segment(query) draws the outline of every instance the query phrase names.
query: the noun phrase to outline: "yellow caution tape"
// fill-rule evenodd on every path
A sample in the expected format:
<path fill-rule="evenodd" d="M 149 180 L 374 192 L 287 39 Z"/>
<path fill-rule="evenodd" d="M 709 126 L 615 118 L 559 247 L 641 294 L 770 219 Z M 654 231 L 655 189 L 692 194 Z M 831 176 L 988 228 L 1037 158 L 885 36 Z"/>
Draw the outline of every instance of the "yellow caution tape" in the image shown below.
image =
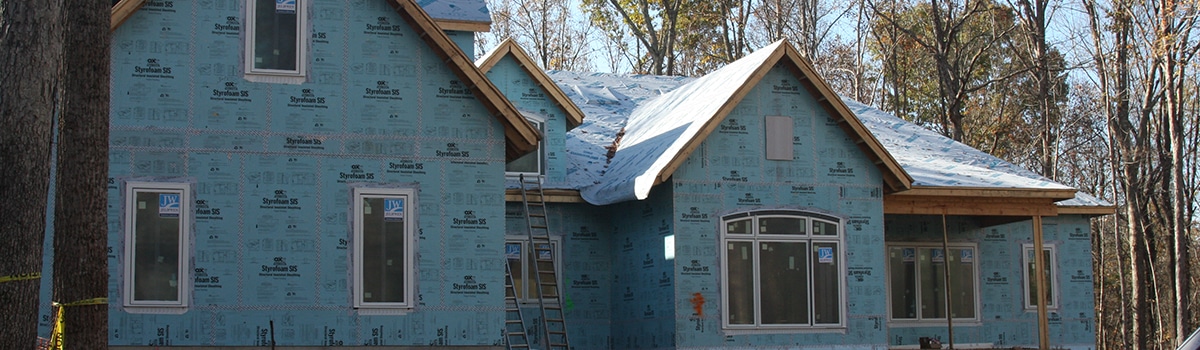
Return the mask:
<path fill-rule="evenodd" d="M 64 310 L 65 308 L 60 306 L 57 309 L 55 317 L 56 319 L 50 338 L 49 349 L 54 350 L 63 350 L 63 340 L 65 329 Z"/>
<path fill-rule="evenodd" d="M 75 306 L 98 305 L 105 305 L 109 303 L 107 297 L 97 297 L 99 298 L 94 298 L 82 300 L 77 301 L 68 303 L 58 303 L 56 302 L 52 305 L 61 306 Z"/>
<path fill-rule="evenodd" d="M 51 335 L 48 349 L 53 350 L 64 350 L 64 345 L 65 323 L 64 314 L 66 307 L 71 306 L 102 305 L 108 304 L 108 297 L 94 298 L 65 303 L 52 302 L 52 305 L 57 308 L 55 315 L 55 320 Z"/>
<path fill-rule="evenodd" d="M 0 283 L 9 282 L 28 280 L 38 279 L 42 278 L 40 272 L 38 273 L 32 273 L 15 275 L 5 276 L 0 276 Z"/>

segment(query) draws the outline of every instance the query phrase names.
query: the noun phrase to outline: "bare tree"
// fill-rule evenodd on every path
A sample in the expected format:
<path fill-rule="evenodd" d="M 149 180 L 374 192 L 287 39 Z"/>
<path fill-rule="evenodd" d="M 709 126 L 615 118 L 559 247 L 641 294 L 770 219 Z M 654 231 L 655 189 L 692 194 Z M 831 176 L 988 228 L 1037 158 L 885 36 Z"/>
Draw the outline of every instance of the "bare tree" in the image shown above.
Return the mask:
<path fill-rule="evenodd" d="M 530 53 L 543 69 L 568 70 L 581 71 L 591 69 L 590 44 L 593 28 L 587 25 L 573 13 L 568 2 L 547 0 L 488 0 L 493 17 L 492 33 L 478 35 L 477 42 L 481 52 L 506 39 L 512 38 L 523 48 Z"/>
<path fill-rule="evenodd" d="M 20 348 L 31 348 L 35 345 L 40 282 L 36 277 L 42 270 L 42 247 L 44 241 L 51 156 L 51 133 L 60 73 L 59 68 L 63 53 L 60 1 L 0 0 L 0 131 L 0 172 L 0 212 L 0 252 L 4 252 L 0 260 L 0 305 L 4 305 L 4 312 L 0 313 L 0 344 Z"/>
<path fill-rule="evenodd" d="M 1016 0 L 1012 7 L 1016 10 L 1020 31 L 1018 36 L 1024 44 L 1015 46 L 1024 54 L 1017 57 L 1027 57 L 1028 75 L 1037 87 L 1036 109 L 1037 119 L 1042 123 L 1039 134 L 1041 159 L 1039 169 L 1042 175 L 1055 180 L 1057 171 L 1056 162 L 1056 144 L 1057 126 L 1055 106 L 1055 99 L 1051 86 L 1054 82 L 1050 79 L 1062 71 L 1062 67 L 1052 67 L 1047 41 L 1047 26 L 1051 18 L 1049 13 L 1051 4 L 1049 0 Z"/>
<path fill-rule="evenodd" d="M 659 75 L 674 75 L 676 63 L 676 46 L 679 35 L 680 12 L 686 0 L 584 0 L 584 4 L 590 12 L 592 23 L 601 27 L 605 32 L 627 31 L 636 42 L 639 49 L 644 49 L 644 60 L 640 60 L 634 68 L 637 72 Z M 621 36 L 609 35 L 610 39 Z"/>
<path fill-rule="evenodd" d="M 801 54 L 815 63 L 821 61 L 822 49 L 833 36 L 834 30 L 839 23 L 854 15 L 857 5 L 851 0 L 824 1 L 820 0 L 763 0 L 754 9 L 754 20 L 753 27 L 756 32 L 759 46 L 786 38 L 793 43 Z"/>
<path fill-rule="evenodd" d="M 1156 0 L 1151 10 L 1155 15 L 1153 52 L 1156 56 L 1162 82 L 1162 104 L 1160 112 L 1167 134 L 1170 172 L 1169 176 L 1170 234 L 1173 239 L 1167 243 L 1171 248 L 1169 269 L 1172 275 L 1174 303 L 1173 346 L 1180 344 L 1193 328 L 1189 321 L 1191 284 L 1189 243 L 1192 223 L 1190 213 L 1194 211 L 1194 204 L 1187 195 L 1188 179 L 1185 175 L 1186 167 L 1184 146 L 1189 142 L 1185 138 L 1185 95 L 1188 89 L 1187 62 L 1191 62 L 1200 48 L 1200 42 L 1193 42 L 1190 34 L 1196 26 L 1198 6 L 1195 2 L 1188 4 L 1175 1 Z"/>

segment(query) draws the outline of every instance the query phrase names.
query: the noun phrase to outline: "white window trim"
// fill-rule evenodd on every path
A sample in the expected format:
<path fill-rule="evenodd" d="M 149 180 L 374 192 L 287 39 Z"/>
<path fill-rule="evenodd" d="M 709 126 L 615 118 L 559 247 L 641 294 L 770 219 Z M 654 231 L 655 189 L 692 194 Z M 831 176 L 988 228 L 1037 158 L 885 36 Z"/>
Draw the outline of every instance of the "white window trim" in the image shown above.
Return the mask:
<path fill-rule="evenodd" d="M 975 277 L 972 282 L 975 290 L 973 303 L 975 310 L 975 318 L 952 318 L 953 324 L 966 326 L 982 324 L 982 309 L 981 302 L 979 249 L 977 243 L 950 243 L 945 246 L 951 249 L 960 248 L 971 248 L 976 258 L 972 263 L 973 273 Z M 886 297 L 886 303 L 889 325 L 896 326 L 928 326 L 932 323 L 946 324 L 946 317 L 932 318 L 918 318 L 914 319 L 904 318 L 896 318 L 892 315 L 891 276 L 891 266 L 890 259 L 885 259 Z M 943 248 L 942 243 L 900 242 L 892 242 L 885 245 L 885 253 L 894 247 L 905 248 Z M 920 302 L 920 290 L 919 285 L 916 291 L 916 299 Z M 918 310 L 921 305 L 917 304 Z"/>
<path fill-rule="evenodd" d="M 555 274 L 559 281 L 557 281 L 558 285 L 562 289 L 566 287 L 563 283 L 563 255 L 561 254 L 562 248 L 562 236 L 551 235 L 550 238 L 552 246 L 552 254 L 554 254 Z M 505 235 L 505 245 L 513 243 L 520 243 L 522 251 L 522 261 L 527 257 L 532 245 L 528 236 L 516 235 Z M 523 296 L 528 295 L 528 288 L 532 288 L 536 287 L 529 284 L 525 284 L 526 291 L 521 292 L 521 297 L 517 300 L 522 304 L 536 304 L 540 301 L 536 298 L 528 298 Z M 529 281 L 535 281 L 531 271 L 526 268 L 530 264 L 521 264 L 523 269 L 522 274 Z M 507 255 L 504 263 L 508 263 Z"/>
<path fill-rule="evenodd" d="M 836 243 L 839 251 L 837 257 L 838 267 L 839 323 L 835 324 L 815 324 L 761 325 L 761 298 L 756 298 L 754 303 L 756 324 L 748 325 L 730 325 L 729 320 L 729 295 L 725 281 L 729 280 L 728 269 L 721 269 L 721 282 L 718 287 L 721 292 L 722 329 L 727 335 L 753 334 L 845 332 L 847 322 L 848 308 L 846 280 L 847 269 L 844 220 L 829 215 L 799 210 L 785 209 L 787 210 L 762 210 L 738 213 L 725 216 L 719 221 L 721 264 L 726 265 L 728 261 L 728 250 L 724 248 L 732 241 L 753 242 L 765 241 L 772 242 L 806 242 L 811 250 L 812 243 Z M 800 218 L 805 220 L 807 232 L 803 235 L 756 234 L 759 230 L 759 219 L 773 217 Z M 736 234 L 731 238 L 727 230 L 727 222 L 741 220 L 746 218 L 751 218 L 750 234 Z M 812 226 L 814 221 L 826 222 L 837 226 L 837 235 L 812 235 Z M 809 312 L 813 313 L 812 271 L 813 265 L 809 262 L 807 274 L 808 278 Z M 758 295 L 761 282 L 757 264 L 753 266 L 754 284 L 753 294 Z M 757 262 L 758 249 L 753 249 Z"/>
<path fill-rule="evenodd" d="M 192 224 L 193 217 L 191 184 L 179 182 L 156 182 L 130 181 L 125 183 L 124 196 L 124 252 L 122 259 L 124 278 L 122 285 L 123 305 L 128 313 L 149 313 L 180 314 L 185 312 L 190 304 L 192 281 L 190 252 L 191 250 Z M 136 257 L 135 227 L 137 222 L 135 216 L 136 194 L 140 192 L 169 192 L 167 191 L 180 193 L 179 235 L 177 283 L 178 302 L 150 301 L 134 301 L 134 272 Z"/>
<path fill-rule="evenodd" d="M 245 10 L 243 56 L 244 78 L 250 82 L 273 83 L 300 84 L 305 82 L 308 68 L 308 54 L 311 31 L 308 25 L 308 0 L 297 0 L 297 71 L 266 69 L 254 69 L 254 45 L 256 37 L 256 21 L 254 0 L 242 1 L 246 5 Z"/>
<path fill-rule="evenodd" d="M 546 121 L 539 116 L 534 114 L 529 114 L 524 116 L 528 122 L 532 123 L 539 132 L 542 133 L 542 139 L 538 141 L 538 146 L 533 152 L 537 154 L 537 172 L 510 172 L 506 170 L 505 174 L 508 179 L 516 179 L 523 175 L 526 177 L 536 176 L 540 179 L 544 179 L 547 171 L 545 161 L 546 131 Z"/>
<path fill-rule="evenodd" d="M 1028 252 L 1032 251 L 1035 248 L 1033 243 L 1024 243 L 1021 250 L 1022 290 L 1022 296 L 1024 307 L 1026 311 L 1037 311 L 1037 306 L 1034 301 L 1029 299 L 1031 283 L 1035 283 L 1030 275 L 1027 266 L 1035 262 L 1029 260 Z M 1051 296 L 1052 300 L 1048 300 L 1047 309 L 1054 310 L 1058 309 L 1059 305 L 1059 289 L 1057 283 L 1059 275 L 1057 264 L 1057 250 L 1055 244 L 1044 243 L 1042 248 L 1050 253 L 1050 260 L 1045 262 L 1050 268 L 1050 278 L 1044 282 L 1051 287 L 1052 291 Z"/>
<path fill-rule="evenodd" d="M 415 189 L 409 188 L 393 188 L 359 187 L 352 190 L 352 238 L 352 266 L 353 281 L 352 290 L 353 307 L 360 310 L 405 311 L 410 310 L 417 304 L 415 283 L 416 267 L 416 214 L 417 198 Z M 401 197 L 405 198 L 404 219 L 404 241 L 405 287 L 404 296 L 405 302 L 401 303 L 389 302 L 364 302 L 362 298 L 363 282 L 363 219 L 363 208 L 361 204 L 364 197 L 368 198 L 385 197 Z"/>

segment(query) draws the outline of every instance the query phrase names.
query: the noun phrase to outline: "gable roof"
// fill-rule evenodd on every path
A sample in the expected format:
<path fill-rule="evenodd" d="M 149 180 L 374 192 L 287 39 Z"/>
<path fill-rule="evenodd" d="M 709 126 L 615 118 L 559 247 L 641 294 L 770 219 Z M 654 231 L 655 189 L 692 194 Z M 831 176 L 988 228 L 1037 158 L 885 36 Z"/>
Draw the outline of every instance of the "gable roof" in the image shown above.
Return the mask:
<path fill-rule="evenodd" d="M 433 21 L 413 0 L 387 0 L 406 22 L 415 27 L 422 33 L 421 37 L 464 83 L 484 105 L 504 126 L 506 145 L 506 160 L 510 161 L 536 149 L 541 135 L 539 131 L 527 121 L 516 108 L 469 59 L 466 55 Z"/>
<path fill-rule="evenodd" d="M 1084 214 L 1095 215 L 1112 214 L 1114 207 L 1110 203 L 1045 178 L 1035 173 L 879 110 L 851 100 L 843 100 L 846 106 L 912 178 L 912 190 L 887 194 L 885 198 L 902 198 L 923 203 L 940 198 L 957 197 L 969 202 L 986 197 L 1016 201 L 1014 205 L 1035 205 L 1057 208 L 1057 214 Z M 569 177 L 566 184 L 547 184 L 553 188 L 580 189 L 599 185 L 614 178 L 605 176 L 609 166 L 605 147 L 610 146 L 637 109 L 699 79 L 684 77 L 550 71 L 550 75 L 589 117 L 584 124 L 569 133 L 567 139 Z M 1009 206 L 1004 215 L 1014 213 Z M 889 204 L 900 204 L 885 201 L 885 210 Z"/>
<path fill-rule="evenodd" d="M 517 44 L 512 38 L 505 40 L 494 49 L 478 60 L 475 63 L 484 74 L 488 72 L 505 57 L 512 57 L 530 77 L 536 85 L 540 86 L 548 93 L 552 102 L 559 106 L 566 114 L 567 131 L 579 126 L 583 122 L 584 114 L 579 108 L 559 87 L 533 60 L 530 55 Z"/>
<path fill-rule="evenodd" d="M 468 58 L 464 52 L 452 41 L 424 10 L 412 0 L 383 0 L 388 2 L 406 22 L 416 30 L 433 51 L 451 70 L 486 108 L 490 114 L 497 118 L 504 127 L 506 144 L 505 150 L 506 160 L 510 161 L 536 149 L 538 142 L 541 136 L 537 129 L 525 120 L 521 114 Z M 112 9 L 112 30 L 114 30 L 144 4 L 144 0 L 122 0 Z"/>
<path fill-rule="evenodd" d="M 490 14 L 485 3 L 480 0 L 420 0 L 419 4 L 434 20 L 443 30 L 485 32 L 490 30 Z M 112 18 L 109 31 L 115 31 L 120 25 L 145 4 L 145 0 L 121 0 L 112 6 L 111 14 Z"/>
<path fill-rule="evenodd" d="M 806 89 L 837 122 L 840 128 L 853 139 L 860 149 L 881 171 L 886 192 L 891 193 L 909 189 L 912 182 L 911 178 L 837 96 L 819 77 L 808 62 L 786 41 L 778 41 L 716 71 L 639 105 L 630 115 L 611 161 L 598 183 L 582 189 L 581 196 L 592 204 L 606 204 L 646 198 L 654 185 L 664 182 L 717 127 L 720 123 L 764 77 L 770 69 L 780 64 L 792 71 Z"/>

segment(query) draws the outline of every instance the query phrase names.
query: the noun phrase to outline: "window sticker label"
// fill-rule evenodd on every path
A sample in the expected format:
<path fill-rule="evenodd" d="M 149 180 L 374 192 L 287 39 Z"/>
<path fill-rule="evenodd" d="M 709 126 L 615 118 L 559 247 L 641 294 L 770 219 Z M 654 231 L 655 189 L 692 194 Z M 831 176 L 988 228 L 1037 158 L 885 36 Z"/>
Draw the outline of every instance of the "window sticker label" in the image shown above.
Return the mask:
<path fill-rule="evenodd" d="M 159 195 L 159 213 L 160 217 L 178 217 L 181 212 L 181 203 L 180 194 L 164 193 Z"/>
<path fill-rule="evenodd" d="M 932 258 L 932 262 L 939 263 L 943 262 L 945 261 L 945 257 L 944 252 L 942 249 L 932 249 L 931 252 Z"/>
<path fill-rule="evenodd" d="M 915 262 L 916 260 L 915 248 L 904 248 L 902 252 L 902 256 L 903 262 Z"/>
<path fill-rule="evenodd" d="M 384 221 L 402 221 L 404 218 L 404 199 L 400 198 L 384 198 Z"/>
<path fill-rule="evenodd" d="M 521 244 L 517 243 L 510 243 L 505 245 L 505 255 L 508 260 L 520 260 L 521 254 Z"/>
<path fill-rule="evenodd" d="M 972 263 L 974 259 L 974 256 L 973 249 L 963 249 L 961 252 L 960 261 L 963 263 Z"/>
<path fill-rule="evenodd" d="M 818 263 L 834 263 L 834 255 L 832 247 L 818 247 Z"/>
<path fill-rule="evenodd" d="M 295 14 L 297 9 L 297 0 L 276 0 L 276 13 L 281 14 Z"/>

